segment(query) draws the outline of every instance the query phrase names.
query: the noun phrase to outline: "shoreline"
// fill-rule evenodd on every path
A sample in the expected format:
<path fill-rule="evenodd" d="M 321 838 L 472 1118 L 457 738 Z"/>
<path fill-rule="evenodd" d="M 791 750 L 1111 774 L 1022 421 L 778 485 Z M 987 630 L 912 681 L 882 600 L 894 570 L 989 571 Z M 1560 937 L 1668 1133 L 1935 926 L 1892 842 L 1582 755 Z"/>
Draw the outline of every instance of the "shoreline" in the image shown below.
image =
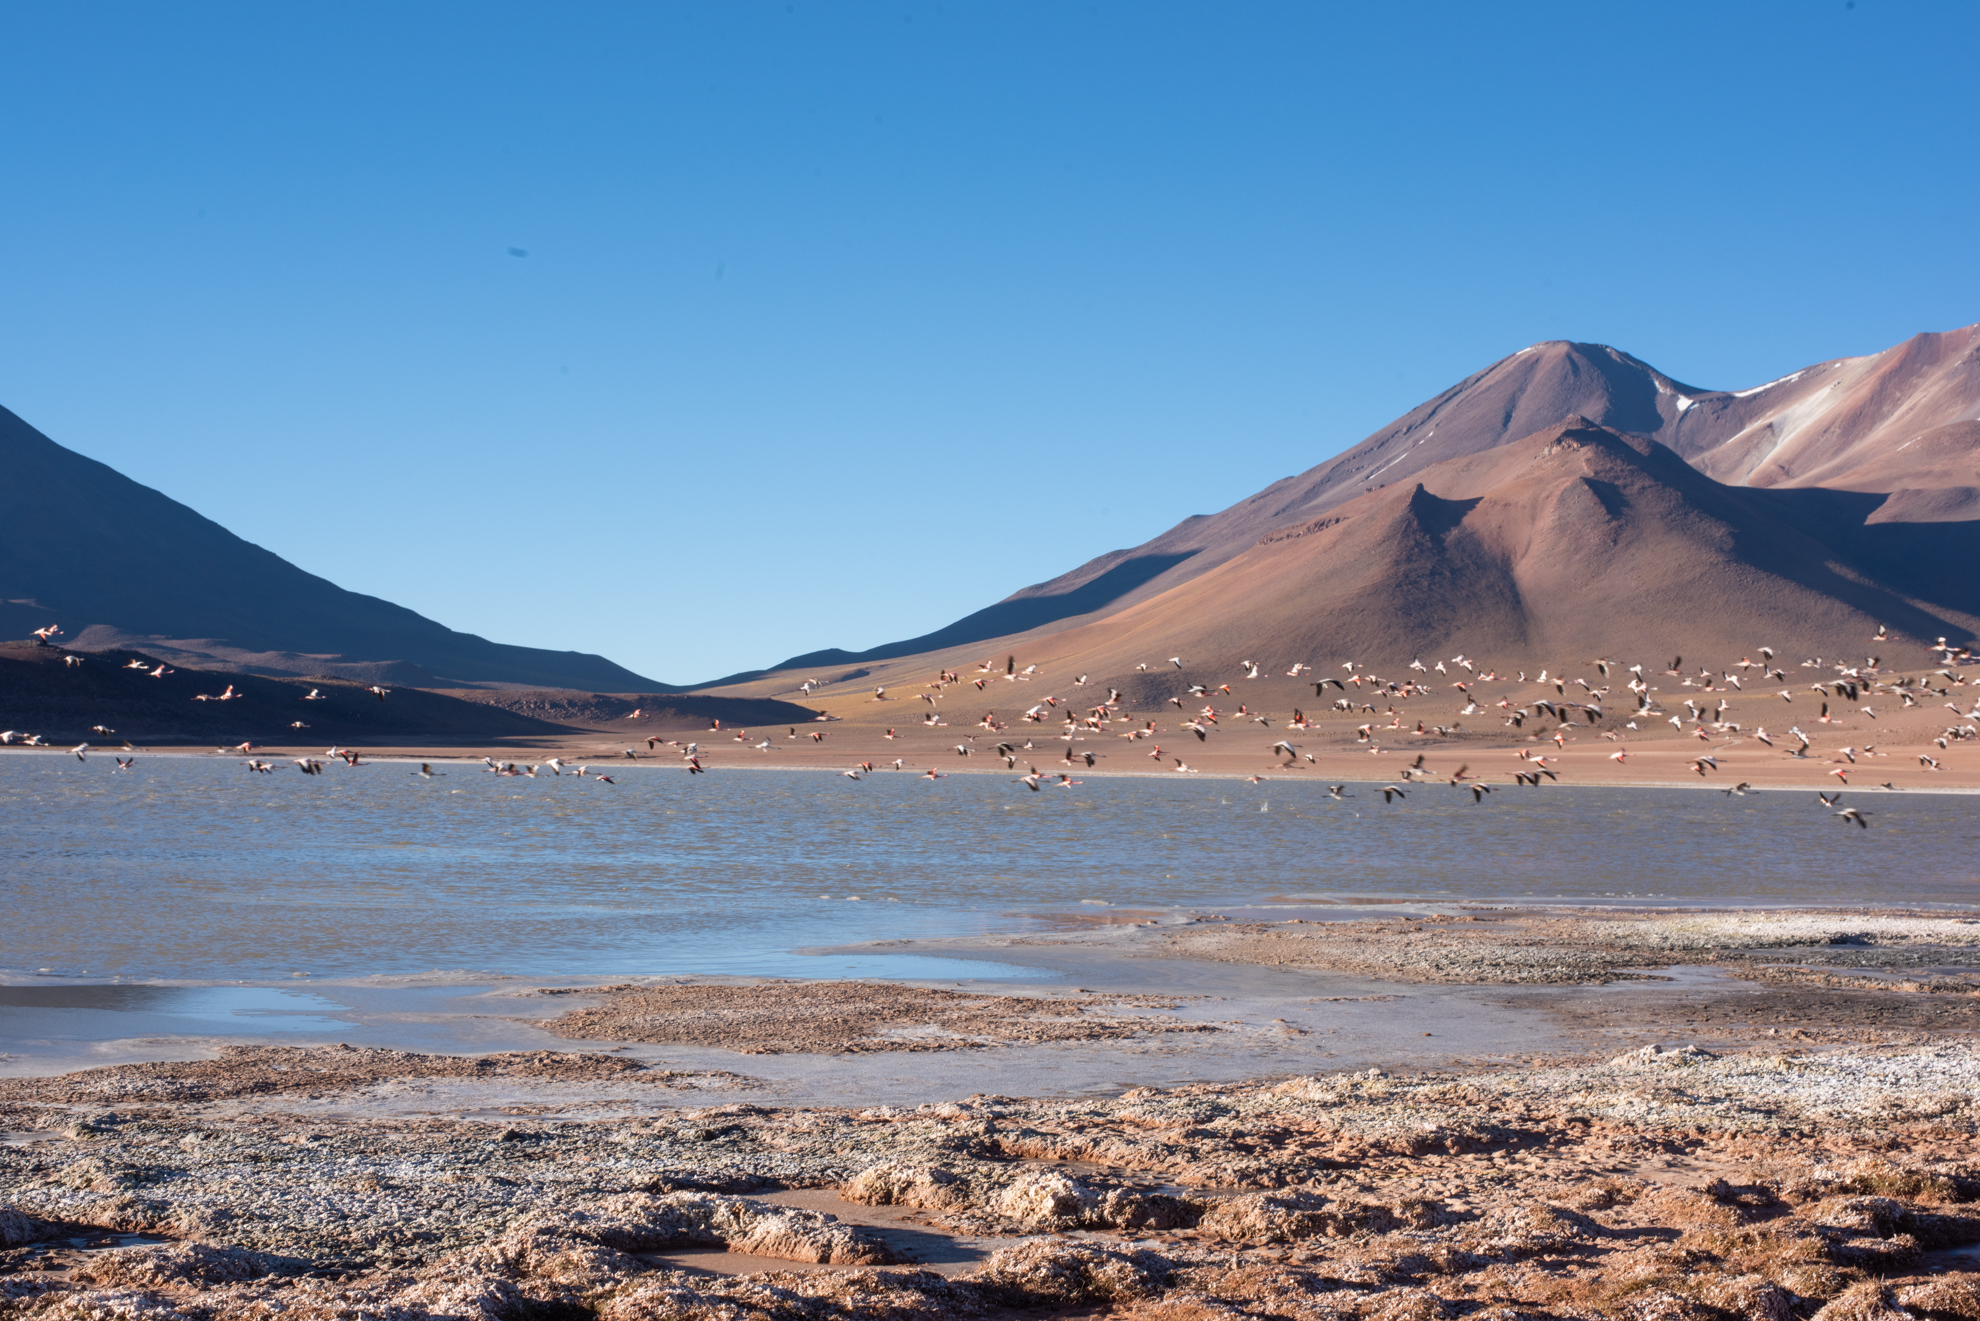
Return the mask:
<path fill-rule="evenodd" d="M 1758 1023 L 1811 1040 L 1857 1040 L 1856 1029 L 1980 1033 L 1980 918 L 1972 907 L 1484 904 L 1389 900 L 1361 905 L 1305 903 L 1168 911 L 1106 905 L 1039 915 L 1035 927 L 991 935 L 914 937 L 812 948 L 820 961 L 860 954 L 864 965 L 849 976 L 526 974 L 466 970 L 272 978 L 85 979 L 86 975 L 10 974 L 0 989 L 14 1027 L 0 1077 L 52 1076 L 82 1063 L 194 1057 L 234 1047 L 331 1042 L 466 1056 L 504 1050 L 607 1050 L 672 1067 L 770 1072 L 793 1104 L 820 1086 L 838 1096 L 907 1051 L 926 1087 L 1003 1091 L 1037 1067 L 1055 1067 L 1068 1086 L 1088 1090 L 1110 1077 L 1169 1082 L 1203 1068 L 1230 1078 L 1276 1075 L 1345 1051 L 1357 1060 L 1412 1068 L 1498 1053 L 1598 1051 L 1691 1024 L 1690 1039 L 1712 1046 L 1753 1045 Z M 953 965 L 943 976 L 873 967 L 901 956 Z"/>
<path fill-rule="evenodd" d="M 516 749 L 477 744 L 471 749 L 356 748 L 368 762 L 384 765 L 446 764 L 451 767 L 481 767 L 486 756 L 502 763 L 541 765 L 545 759 L 517 755 Z M 1371 776 L 1356 771 L 1350 762 L 1343 769 L 1337 758 L 1366 754 L 1331 754 L 1326 769 L 1304 768 L 1291 774 L 1259 776 L 1261 783 L 1306 785 L 1323 788 L 1332 783 L 1360 786 L 1402 783 L 1411 790 L 1466 787 L 1470 780 L 1454 785 L 1436 775 L 1411 787 L 1403 775 Z M 1693 775 L 1643 779 L 1605 772 L 1600 778 L 1562 781 L 1536 788 L 1682 789 L 1728 793 L 1728 785 Z M 1882 784 L 1844 783 L 1840 792 L 1881 797 L 1889 794 L 1980 795 L 1980 768 L 1968 773 L 1950 771 L 1927 782 L 1885 788 Z M 324 757 L 310 746 L 257 747 L 253 753 L 172 745 L 155 749 L 137 748 L 137 756 L 197 760 L 255 757 L 280 759 L 277 768 L 286 770 L 290 757 Z M 842 762 L 816 758 L 791 762 L 705 762 L 702 774 L 736 771 L 768 771 L 827 775 L 843 778 L 848 767 Z M 1810 791 L 1838 792 L 1825 773 L 1812 780 L 1804 778 L 1824 763 L 1810 757 L 1806 768 L 1796 766 L 1803 780 L 1778 780 L 1750 771 L 1757 779 L 1744 782 L 1746 794 Z M 600 752 L 588 757 L 573 755 L 565 760 L 618 774 L 630 771 L 680 773 L 683 764 L 645 755 L 637 761 L 612 760 L 612 754 Z M 1081 782 L 1120 779 L 1176 781 L 1175 772 L 1080 768 L 1073 773 Z M 1011 770 L 932 762 L 943 776 L 1017 778 Z M 1250 782 L 1254 775 L 1239 769 L 1193 769 L 1191 777 L 1201 782 Z M 925 765 L 898 770 L 876 763 L 873 778 L 925 779 Z M 72 756 L 67 748 L 3 747 L 0 755 Z M 1501 752 L 1516 756 L 1519 748 L 1454 749 L 1459 760 Z M 1507 784 L 1486 780 L 1493 792 L 1509 792 Z M 97 756 L 111 755 L 110 745 L 90 750 Z"/>

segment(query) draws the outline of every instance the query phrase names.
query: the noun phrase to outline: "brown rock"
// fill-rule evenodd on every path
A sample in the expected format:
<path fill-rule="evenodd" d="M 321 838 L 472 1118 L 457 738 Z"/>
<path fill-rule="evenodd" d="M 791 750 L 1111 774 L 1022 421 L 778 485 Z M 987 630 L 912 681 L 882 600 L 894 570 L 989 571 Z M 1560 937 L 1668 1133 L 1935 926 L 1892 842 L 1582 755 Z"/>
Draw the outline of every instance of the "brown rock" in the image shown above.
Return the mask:
<path fill-rule="evenodd" d="M 865 1205 L 899 1205 L 931 1210 L 966 1206 L 970 1201 L 968 1184 L 943 1166 L 890 1162 L 864 1169 L 843 1185 L 840 1193 L 846 1200 Z"/>
<path fill-rule="evenodd" d="M 1904 1308 L 1935 1321 L 1980 1321 L 1980 1275 L 1961 1272 L 1897 1290 L 1897 1300 Z"/>
<path fill-rule="evenodd" d="M 1018 1306 L 1067 1306 L 1125 1302 L 1153 1296 L 1170 1276 L 1173 1267 L 1167 1259 L 1151 1251 L 1117 1252 L 1084 1243 L 1046 1240 L 1022 1244 L 1000 1251 L 967 1279 L 982 1286 L 994 1299 Z"/>

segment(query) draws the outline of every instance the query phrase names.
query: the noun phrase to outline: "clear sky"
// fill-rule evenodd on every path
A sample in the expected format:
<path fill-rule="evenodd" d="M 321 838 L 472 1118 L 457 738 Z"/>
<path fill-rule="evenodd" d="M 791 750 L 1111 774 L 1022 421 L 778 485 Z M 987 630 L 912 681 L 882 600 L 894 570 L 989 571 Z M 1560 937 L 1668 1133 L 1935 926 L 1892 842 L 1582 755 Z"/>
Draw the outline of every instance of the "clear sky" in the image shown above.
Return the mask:
<path fill-rule="evenodd" d="M 1703 388 L 1742 388 L 1825 359 L 1980 320 L 1980 4 L 1882 0 L 1666 4 L 885 3 L 7 5 L 0 24 L 0 400 L 60 442 L 165 492 L 309 570 L 500 641 L 598 651 L 662 681 L 694 682 L 823 646 L 863 647 L 918 633 L 1320 461 L 1495 358 L 1543 338 L 1607 341 Z"/>

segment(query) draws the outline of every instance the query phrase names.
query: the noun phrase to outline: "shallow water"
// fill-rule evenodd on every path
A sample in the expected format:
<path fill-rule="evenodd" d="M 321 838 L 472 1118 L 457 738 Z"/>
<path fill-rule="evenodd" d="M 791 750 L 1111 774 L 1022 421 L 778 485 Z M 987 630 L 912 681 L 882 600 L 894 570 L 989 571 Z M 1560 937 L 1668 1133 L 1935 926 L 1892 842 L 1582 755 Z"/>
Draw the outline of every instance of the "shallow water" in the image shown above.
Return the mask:
<path fill-rule="evenodd" d="M 77 1037 L 214 1032 L 288 1033 L 295 1032 L 321 1033 L 354 1026 L 349 1020 L 337 1016 L 344 1006 L 311 991 L 253 986 L 178 986 L 123 983 L 109 985 L 59 981 L 50 984 L 0 985 L 0 1016 L 6 1021 L 5 1036 L 32 1035 Z"/>
<path fill-rule="evenodd" d="M 1501 788 L 1481 804 L 1448 785 L 1422 786 L 1393 806 L 1367 785 L 1336 803 L 1318 783 L 1095 777 L 1076 789 L 1031 793 L 1003 776 L 878 775 L 861 783 L 821 772 L 622 770 L 616 782 L 501 779 L 461 765 L 428 782 L 399 763 L 253 776 L 235 758 L 140 757 L 135 772 L 114 773 L 108 758 L 0 755 L 0 807 L 8 845 L 0 887 L 0 975 L 253 980 L 477 969 L 533 976 L 692 973 L 945 977 L 983 964 L 871 954 L 806 956 L 793 951 L 872 940 L 963 936 L 1021 928 L 1095 904 L 1188 910 L 1292 903 L 1365 912 L 1350 900 L 1968 906 L 1980 899 L 1980 796 L 1851 792 L 1845 799 L 1872 813 L 1869 831 L 1838 822 L 1805 791 L 1734 797 L 1702 789 Z"/>

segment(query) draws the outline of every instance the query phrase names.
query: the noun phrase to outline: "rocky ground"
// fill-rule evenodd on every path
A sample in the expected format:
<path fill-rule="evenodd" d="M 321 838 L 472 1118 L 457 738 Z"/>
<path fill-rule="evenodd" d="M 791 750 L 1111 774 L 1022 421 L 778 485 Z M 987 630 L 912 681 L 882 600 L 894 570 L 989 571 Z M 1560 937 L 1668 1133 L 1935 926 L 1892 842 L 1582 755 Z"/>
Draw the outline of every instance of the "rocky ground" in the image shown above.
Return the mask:
<path fill-rule="evenodd" d="M 0 1314 L 20 1317 L 773 1319 L 1089 1315 L 1169 1321 L 1222 1317 L 1980 1318 L 1979 1048 L 1963 1041 L 1921 1040 L 1817 1053 L 1776 1049 L 1732 1055 L 1651 1046 L 1608 1060 L 1402 1077 L 1365 1073 L 1242 1086 L 1139 1089 L 1109 1099 L 1025 1100 L 991 1095 L 909 1109 L 775 1109 L 733 1103 L 590 1121 L 418 1119 L 339 1122 L 270 1110 L 228 1114 L 229 1077 L 318 1089 L 463 1064 L 350 1048 L 112 1070 L 11 1084 L 0 1102 Z M 614 1056 L 534 1056 L 487 1065 L 556 1077 L 639 1067 Z"/>
<path fill-rule="evenodd" d="M 1980 1318 L 1980 920 L 1939 912 L 1575 913 L 1472 909 L 1405 920 L 1073 924 L 1058 933 L 997 938 L 1092 970 L 1248 966 L 1365 978 L 1373 1001 L 1452 983 L 1552 1017 L 1584 1052 L 1388 1074 L 1377 1068 L 1253 1083 L 1149 1087 L 1067 1100 L 1052 1054 L 1153 1037 L 1203 1049 L 1247 1030 L 1215 996 L 1086 989 L 1008 994 L 864 983 L 654 981 L 529 992 L 571 1006 L 547 1026 L 588 1049 L 452 1056 L 352 1047 L 227 1046 L 211 1058 L 0 1080 L 0 1317 L 796 1321 L 1061 1315 L 1175 1321 L 1215 1318 L 1824 1318 L 1828 1321 Z M 1032 1100 L 994 1094 L 900 1108 L 761 1103 L 773 1089 L 753 1074 L 634 1057 L 652 1042 L 768 1070 L 777 1054 L 935 1064 L 931 1050 L 1007 1053 Z"/>
<path fill-rule="evenodd" d="M 360 1090 L 383 1083 L 444 1079 L 506 1082 L 510 1084 L 630 1081 L 657 1087 L 693 1087 L 722 1079 L 747 1085 L 739 1076 L 656 1069 L 608 1054 L 549 1052 L 509 1052 L 478 1056 L 432 1055 L 338 1045 L 314 1049 L 265 1046 L 221 1046 L 212 1060 L 150 1062 L 87 1070 L 51 1078 L 27 1076 L 0 1079 L 0 1108 L 36 1104 L 202 1102 L 254 1097 L 315 1096 Z"/>
<path fill-rule="evenodd" d="M 1515 985 L 1599 983 L 1646 976 L 1674 964 L 1727 966 L 1741 977 L 1778 984 L 1965 993 L 1980 991 L 1980 917 L 1940 912 L 1868 911 L 1745 911 L 1724 913 L 1538 912 L 1461 906 L 1450 913 L 1392 921 L 1199 922 L 1125 937 L 1138 957 L 1170 957 L 1322 969 L 1401 981 Z"/>
<path fill-rule="evenodd" d="M 1178 1006 L 1174 997 L 1081 993 L 1071 997 L 960 993 L 884 982 L 770 982 L 743 985 L 673 982 L 596 987 L 546 988 L 540 994 L 603 995 L 606 1002 L 560 1016 L 548 1025 L 560 1036 L 596 1041 L 715 1045 L 742 1053 L 910 1051 L 967 1049 L 1001 1045 L 1121 1040 L 1137 1036 L 1218 1031 L 1217 1025 L 1138 1016 L 1121 1011 L 1172 1010 Z"/>

